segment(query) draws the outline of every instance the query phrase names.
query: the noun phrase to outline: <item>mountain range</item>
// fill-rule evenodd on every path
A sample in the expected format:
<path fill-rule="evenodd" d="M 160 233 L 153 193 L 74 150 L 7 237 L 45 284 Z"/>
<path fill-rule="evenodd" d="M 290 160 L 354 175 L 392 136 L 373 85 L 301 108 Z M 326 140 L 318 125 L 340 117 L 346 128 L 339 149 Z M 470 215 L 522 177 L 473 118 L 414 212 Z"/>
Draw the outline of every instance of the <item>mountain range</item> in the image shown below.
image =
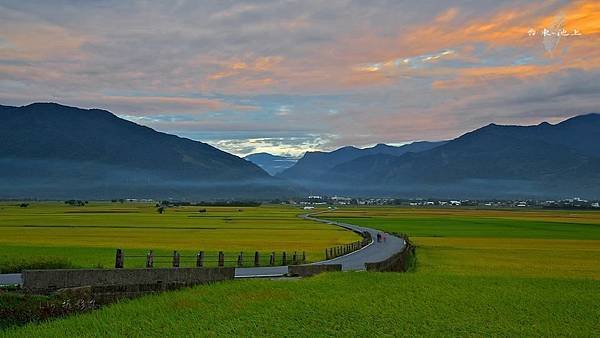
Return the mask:
<path fill-rule="evenodd" d="M 358 148 L 351 146 L 344 147 L 331 152 L 324 152 L 320 151 L 312 152 L 306 152 L 304 156 L 293 166 L 283 171 L 277 176 L 287 179 L 297 181 L 309 180 L 315 177 L 321 176 L 338 165 L 366 156 L 373 155 L 381 155 L 400 156 L 409 152 L 418 152 L 431 149 L 441 145 L 445 143 L 445 140 L 440 142 L 415 142 L 405 145 L 397 147 L 384 144 L 377 144 L 376 146 L 368 148 Z"/>
<path fill-rule="evenodd" d="M 120 118 L 105 110 L 75 108 L 52 103 L 37 103 L 21 107 L 0 106 L 0 181 L 1 197 L 71 198 L 157 197 L 192 198 L 245 196 L 252 198 L 288 193 L 284 185 L 250 162 L 201 142 L 159 132 Z"/>
<path fill-rule="evenodd" d="M 325 172 L 315 172 L 313 177 L 297 176 L 292 178 L 295 182 L 312 189 L 318 188 L 329 192 L 359 195 L 371 195 L 447 197 L 504 198 L 532 197 L 531 198 L 578 196 L 593 198 L 600 196 L 600 114 L 589 114 L 575 117 L 555 125 L 544 123 L 534 126 L 506 126 L 491 124 L 427 150 L 406 153 L 402 155 L 376 154 L 358 157 L 335 165 L 323 165 Z M 292 166 L 282 176 L 294 170 Z"/>
<path fill-rule="evenodd" d="M 294 165 L 298 160 L 290 156 L 280 156 L 262 152 L 260 153 L 255 153 L 246 156 L 243 158 L 255 164 L 264 170 L 271 175 L 275 175 L 289 168 Z"/>
<path fill-rule="evenodd" d="M 106 110 L 74 108 L 52 103 L 37 103 L 21 107 L 0 106 L 0 198 L 42 198 L 53 199 L 72 198 L 101 199 L 129 197 L 191 199 L 237 198 L 260 199 L 295 196 L 309 193 L 366 196 L 462 198 L 556 198 L 574 196 L 589 198 L 600 198 L 600 114 L 579 115 L 557 124 L 542 123 L 532 126 L 509 126 L 490 124 L 449 141 L 435 142 L 416 142 L 397 147 L 381 144 L 368 148 L 344 147 L 331 152 L 308 152 L 297 161 L 264 153 L 254 154 L 242 159 L 201 142 L 159 132 L 120 118 Z"/>

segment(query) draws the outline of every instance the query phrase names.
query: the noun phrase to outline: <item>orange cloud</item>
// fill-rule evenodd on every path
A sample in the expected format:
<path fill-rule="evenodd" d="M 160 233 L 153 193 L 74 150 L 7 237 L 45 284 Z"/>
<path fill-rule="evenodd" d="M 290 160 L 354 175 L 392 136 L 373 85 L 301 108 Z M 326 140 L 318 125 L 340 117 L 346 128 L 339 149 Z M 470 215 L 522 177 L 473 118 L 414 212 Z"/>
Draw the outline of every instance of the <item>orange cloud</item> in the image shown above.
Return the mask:
<path fill-rule="evenodd" d="M 62 59 L 67 60 L 80 59 L 85 57 L 85 53 L 81 50 L 81 46 L 91 39 L 58 26 L 41 24 L 27 25 L 12 22 L 4 24 L 0 23 L 0 37 L 7 41 L 7 46 L 0 48 L 0 59 L 17 59 L 33 61 L 39 61 L 49 59 Z"/>
<path fill-rule="evenodd" d="M 410 50 L 412 55 L 403 55 L 408 59 L 414 58 L 416 54 L 434 53 L 441 47 L 459 49 L 459 53 L 453 56 L 458 60 L 469 61 L 471 65 L 459 67 L 438 67 L 434 69 L 424 67 L 419 69 L 403 68 L 396 66 L 390 67 L 388 62 L 368 63 L 351 69 L 363 73 L 361 77 L 352 76 L 352 84 L 370 84 L 379 79 L 382 83 L 389 82 L 389 78 L 385 76 L 376 77 L 366 73 L 386 72 L 388 76 L 397 75 L 443 77 L 444 79 L 433 81 L 433 88 L 440 89 L 479 85 L 484 82 L 505 78 L 513 78 L 520 79 L 547 74 L 569 68 L 588 69 L 600 69 L 600 54 L 598 34 L 600 30 L 600 4 L 596 1 L 576 1 L 556 10 L 550 11 L 541 4 L 533 4 L 518 8 L 504 10 L 489 16 L 466 21 L 458 25 L 454 22 L 460 12 L 455 9 L 449 9 L 435 18 L 433 24 L 426 24 L 411 28 L 404 34 L 388 44 L 387 53 L 398 53 L 391 50 Z M 539 65 L 533 64 L 527 65 L 508 63 L 495 66 L 478 66 L 479 60 L 472 57 L 473 46 L 481 42 L 491 50 L 488 54 L 493 55 L 495 48 L 532 48 L 532 53 L 544 57 L 544 50 L 540 36 L 529 37 L 526 32 L 531 28 L 541 30 L 551 24 L 557 13 L 564 13 L 566 30 L 577 29 L 585 35 L 578 37 L 564 37 L 560 42 L 565 49 L 561 48 L 546 57 L 552 57 L 547 64 Z M 432 54 L 422 61 L 435 61 L 444 55 Z M 398 58 L 397 54 L 392 54 L 394 58 Z"/>
<path fill-rule="evenodd" d="M 268 72 L 273 71 L 276 66 L 283 61 L 283 58 L 279 56 L 269 56 L 265 57 L 261 57 L 245 62 L 237 59 L 224 63 L 220 63 L 221 71 L 215 72 L 208 76 L 208 80 L 216 80 L 243 75 Z"/>

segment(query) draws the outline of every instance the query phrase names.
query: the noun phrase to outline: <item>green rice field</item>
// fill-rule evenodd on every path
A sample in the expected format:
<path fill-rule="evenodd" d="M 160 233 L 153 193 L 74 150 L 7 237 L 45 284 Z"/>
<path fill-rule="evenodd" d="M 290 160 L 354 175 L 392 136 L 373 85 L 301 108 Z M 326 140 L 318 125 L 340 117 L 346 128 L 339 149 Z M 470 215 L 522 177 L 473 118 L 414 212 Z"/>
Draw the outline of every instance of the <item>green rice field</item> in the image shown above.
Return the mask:
<path fill-rule="evenodd" d="M 415 270 L 407 273 L 382 273 L 350 272 L 330 273 L 298 280 L 238 280 L 145 297 L 112 305 L 93 312 L 43 323 L 35 323 L 1 332 L 0 336 L 13 337 L 52 336 L 261 336 L 427 336 L 431 337 L 450 336 L 549 337 L 553 336 L 600 337 L 600 213 L 563 211 L 375 208 L 345 208 L 326 213 L 320 217 L 370 226 L 384 230 L 408 233 L 417 245 L 417 261 Z"/>

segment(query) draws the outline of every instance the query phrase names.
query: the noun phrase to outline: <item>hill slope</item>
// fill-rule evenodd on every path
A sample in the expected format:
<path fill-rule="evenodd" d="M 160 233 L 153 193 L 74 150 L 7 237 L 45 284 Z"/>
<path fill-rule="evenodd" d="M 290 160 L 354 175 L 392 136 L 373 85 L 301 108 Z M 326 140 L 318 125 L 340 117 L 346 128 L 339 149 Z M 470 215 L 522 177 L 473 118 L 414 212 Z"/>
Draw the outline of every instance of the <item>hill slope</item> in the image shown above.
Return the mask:
<path fill-rule="evenodd" d="M 122 196 L 140 196 L 183 197 L 240 196 L 252 186 L 278 184 L 269 175 L 252 163 L 203 143 L 163 133 L 122 119 L 107 111 L 95 109 L 87 110 L 50 103 L 37 103 L 22 107 L 0 106 L 0 170 L 2 197 L 35 197 L 54 198 L 79 196 L 89 198 L 108 198 Z M 267 192 L 270 188 L 257 193 Z"/>

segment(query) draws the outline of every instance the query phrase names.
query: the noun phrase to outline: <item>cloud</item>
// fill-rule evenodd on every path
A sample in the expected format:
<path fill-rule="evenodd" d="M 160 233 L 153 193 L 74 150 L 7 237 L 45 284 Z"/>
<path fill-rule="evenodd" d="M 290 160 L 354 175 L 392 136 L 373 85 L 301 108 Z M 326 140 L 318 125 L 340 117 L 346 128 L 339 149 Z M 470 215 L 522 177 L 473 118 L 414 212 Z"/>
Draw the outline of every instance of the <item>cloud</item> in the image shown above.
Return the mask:
<path fill-rule="evenodd" d="M 229 1 L 201 2 L 181 0 L 167 3 L 139 1 L 29 1 L 5 0 L 0 5 L 0 103 L 20 105 L 38 101 L 54 101 L 73 105 L 108 109 L 126 118 L 165 131 L 210 142 L 238 154 L 260 149 L 280 153 L 300 153 L 308 149 L 331 149 L 348 144 L 360 146 L 382 142 L 397 143 L 425 139 L 448 139 L 489 122 L 538 123 L 545 119 L 555 120 L 596 109 L 600 101 L 600 54 L 600 4 L 596 1 L 454 1 L 451 7 L 436 1 L 384 1 L 362 2 L 308 0 L 299 2 L 262 1 L 242 2 Z M 564 13 L 566 30 L 579 29 L 584 36 L 562 38 L 552 54 L 546 53 L 540 37 L 526 34 L 530 28 L 543 29 L 560 13 Z"/>

